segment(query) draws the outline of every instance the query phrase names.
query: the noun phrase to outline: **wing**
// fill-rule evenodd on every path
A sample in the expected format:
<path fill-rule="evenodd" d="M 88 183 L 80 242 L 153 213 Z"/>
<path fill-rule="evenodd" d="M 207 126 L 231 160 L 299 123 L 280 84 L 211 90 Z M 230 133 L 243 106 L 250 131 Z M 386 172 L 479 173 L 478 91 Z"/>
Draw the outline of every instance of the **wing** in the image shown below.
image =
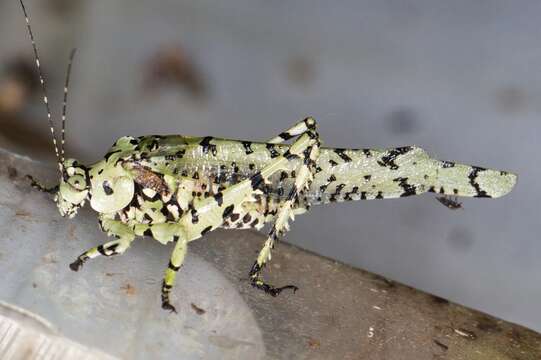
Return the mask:
<path fill-rule="evenodd" d="M 512 189 L 516 182 L 516 175 L 505 171 L 494 170 L 478 167 L 433 159 L 421 148 L 414 146 L 407 146 L 386 150 L 368 149 L 358 150 L 336 149 L 323 149 L 318 165 L 321 170 L 316 176 L 312 185 L 309 195 L 310 200 L 316 203 L 323 203 L 335 201 L 396 198 L 416 195 L 426 192 L 436 192 L 442 194 L 471 197 L 498 197 L 506 194 Z"/>

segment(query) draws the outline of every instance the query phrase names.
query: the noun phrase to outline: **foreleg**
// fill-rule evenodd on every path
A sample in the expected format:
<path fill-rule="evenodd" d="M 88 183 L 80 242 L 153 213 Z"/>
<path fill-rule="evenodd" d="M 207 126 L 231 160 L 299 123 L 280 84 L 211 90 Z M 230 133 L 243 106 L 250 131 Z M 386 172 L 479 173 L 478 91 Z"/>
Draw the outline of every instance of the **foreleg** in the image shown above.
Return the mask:
<path fill-rule="evenodd" d="M 77 258 L 74 262 L 69 265 L 72 271 L 78 271 L 87 260 L 101 255 L 106 256 L 111 256 L 124 253 L 135 238 L 135 235 L 132 229 L 125 224 L 119 221 L 105 218 L 106 219 L 100 219 L 100 223 L 103 230 L 106 231 L 109 236 L 117 237 L 117 239 L 92 248 L 86 251 Z"/>
<path fill-rule="evenodd" d="M 58 192 L 59 187 L 58 185 L 50 188 L 48 188 L 35 179 L 30 175 L 26 175 L 26 179 L 27 178 L 31 181 L 30 185 L 34 188 L 40 191 L 52 194 L 54 194 Z"/>

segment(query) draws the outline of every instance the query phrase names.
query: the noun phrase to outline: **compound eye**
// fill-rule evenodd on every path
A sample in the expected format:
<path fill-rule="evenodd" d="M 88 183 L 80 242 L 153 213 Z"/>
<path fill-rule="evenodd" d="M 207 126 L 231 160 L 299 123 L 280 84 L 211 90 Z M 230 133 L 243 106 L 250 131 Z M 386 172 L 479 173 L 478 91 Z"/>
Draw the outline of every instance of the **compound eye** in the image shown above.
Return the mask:
<path fill-rule="evenodd" d="M 82 175 L 73 175 L 68 178 L 68 184 L 75 189 L 80 191 L 85 190 L 86 186 L 86 181 L 84 176 Z"/>

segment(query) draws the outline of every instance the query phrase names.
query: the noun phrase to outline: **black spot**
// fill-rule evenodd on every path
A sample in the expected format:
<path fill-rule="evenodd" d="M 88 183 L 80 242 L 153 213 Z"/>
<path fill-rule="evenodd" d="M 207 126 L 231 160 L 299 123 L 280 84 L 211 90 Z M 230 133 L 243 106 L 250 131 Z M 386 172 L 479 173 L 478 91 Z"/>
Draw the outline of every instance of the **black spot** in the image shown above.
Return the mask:
<path fill-rule="evenodd" d="M 108 181 L 104 181 L 102 184 L 103 189 L 106 195 L 112 195 L 114 192 L 110 185 Z"/>
<path fill-rule="evenodd" d="M 353 193 L 357 193 L 359 188 L 357 187 L 359 186 L 355 186 L 353 187 L 351 192 Z"/>
<path fill-rule="evenodd" d="M 199 219 L 197 213 L 198 212 L 194 209 L 191 210 L 192 219 L 192 223 L 194 224 L 198 223 Z"/>
<path fill-rule="evenodd" d="M 447 161 L 443 161 L 441 162 L 442 164 L 442 168 L 451 168 L 455 166 L 455 163 Z"/>
<path fill-rule="evenodd" d="M 135 139 L 131 139 L 129 142 L 131 143 L 129 144 L 136 145 L 138 144 L 138 141 Z"/>
<path fill-rule="evenodd" d="M 150 147 L 149 146 L 151 152 L 155 150 L 159 147 L 159 143 L 157 139 L 155 138 L 157 137 L 154 137 L 151 142 Z"/>
<path fill-rule="evenodd" d="M 408 146 L 404 147 L 400 147 L 387 151 L 386 155 L 382 157 L 380 161 L 378 161 L 378 164 L 385 167 L 390 167 L 391 170 L 395 170 L 398 169 L 398 165 L 396 165 L 395 161 L 398 156 L 403 155 L 412 150 L 412 146 Z"/>
<path fill-rule="evenodd" d="M 330 165 L 333 167 L 337 165 L 339 164 L 337 162 L 333 160 L 329 160 Z"/>
<path fill-rule="evenodd" d="M 345 184 L 339 184 L 336 188 L 334 193 L 332 194 L 331 195 L 330 201 L 336 201 L 338 196 L 339 196 L 341 192 L 345 186 Z"/>
<path fill-rule="evenodd" d="M 153 236 L 152 232 L 150 228 L 148 228 L 144 231 L 143 235 L 151 237 L 153 237 Z"/>
<path fill-rule="evenodd" d="M 340 158 L 346 162 L 351 162 L 352 160 L 349 156 L 345 154 L 346 149 L 334 149 L 334 151 Z"/>
<path fill-rule="evenodd" d="M 252 227 L 254 227 L 259 223 L 259 219 L 256 218 L 250 225 Z"/>
<path fill-rule="evenodd" d="M 255 168 L 255 164 L 251 163 L 249 165 L 249 169 L 252 170 L 256 169 Z"/>
<path fill-rule="evenodd" d="M 362 191 L 361 194 L 361 200 L 365 200 L 367 199 L 366 192 Z"/>
<path fill-rule="evenodd" d="M 239 218 L 241 216 L 237 213 L 233 213 L 230 217 L 230 218 L 232 222 L 236 222 Z"/>
<path fill-rule="evenodd" d="M 363 154 L 367 157 L 372 157 L 372 153 L 370 149 L 362 149 Z"/>
<path fill-rule="evenodd" d="M 103 173 L 104 169 L 103 168 L 98 171 L 98 175 L 101 175 Z"/>
<path fill-rule="evenodd" d="M 214 198 L 216 201 L 218 205 L 218 206 L 222 206 L 223 202 L 223 193 L 221 192 L 217 192 L 214 196 Z"/>
<path fill-rule="evenodd" d="M 282 171 L 280 175 L 280 180 L 278 181 L 282 182 L 284 180 L 288 178 L 288 173 L 286 171 Z"/>
<path fill-rule="evenodd" d="M 282 155 L 286 158 L 286 159 L 290 161 L 300 158 L 298 155 L 294 154 L 292 154 L 289 150 L 287 151 Z"/>
<path fill-rule="evenodd" d="M 282 138 L 285 142 L 286 141 L 294 137 L 294 135 L 289 134 L 291 133 L 285 132 L 283 132 L 278 135 L 278 136 Z"/>
<path fill-rule="evenodd" d="M 256 172 L 251 178 L 251 185 L 253 190 L 259 189 L 264 182 L 264 180 L 260 171 Z"/>
<path fill-rule="evenodd" d="M 248 155 L 254 152 L 251 147 L 252 143 L 253 142 L 247 141 L 242 141 L 242 144 L 245 150 L 246 155 Z"/>
<path fill-rule="evenodd" d="M 195 172 L 194 173 L 192 177 L 194 179 L 198 180 L 199 179 L 199 175 L 197 171 Z"/>
<path fill-rule="evenodd" d="M 336 178 L 334 174 L 330 176 L 327 181 L 330 183 L 331 182 L 336 181 Z"/>
<path fill-rule="evenodd" d="M 370 181 L 371 179 L 371 175 L 366 175 L 362 177 L 367 181 Z"/>
<path fill-rule="evenodd" d="M 212 226 L 209 226 L 207 227 L 201 231 L 201 236 L 202 236 L 208 232 L 212 229 Z"/>
<path fill-rule="evenodd" d="M 393 179 L 394 182 L 398 182 L 400 187 L 404 190 L 403 191 L 400 197 L 405 197 L 413 195 L 417 194 L 416 193 L 416 189 L 414 185 L 408 184 L 408 178 L 404 178 L 401 177 Z"/>
<path fill-rule="evenodd" d="M 380 191 L 379 191 L 376 196 L 375 199 L 383 199 L 383 193 Z"/>
<path fill-rule="evenodd" d="M 105 253 L 105 249 L 103 245 L 99 245 L 97 248 L 97 251 L 101 254 L 105 256 L 107 256 L 106 251 Z"/>
<path fill-rule="evenodd" d="M 223 219 L 225 219 L 229 217 L 233 212 L 234 208 L 234 205 L 232 204 L 225 208 L 222 214 Z"/>
<path fill-rule="evenodd" d="M 243 223 L 249 223 L 251 220 L 252 219 L 250 214 L 248 212 L 242 219 Z"/>
<path fill-rule="evenodd" d="M 105 158 L 106 161 L 110 160 L 109 159 L 113 154 L 121 152 L 121 150 L 119 149 L 117 150 L 115 150 L 107 153 L 104 158 Z"/>
<path fill-rule="evenodd" d="M 325 192 L 326 189 L 328 185 L 326 184 L 320 186 L 320 190 L 321 192 Z"/>
<path fill-rule="evenodd" d="M 267 149 L 270 153 L 271 158 L 275 158 L 276 157 L 280 155 L 276 149 L 274 144 L 266 144 L 266 147 Z"/>
<path fill-rule="evenodd" d="M 212 152 L 212 155 L 216 156 L 217 152 L 216 145 L 210 143 L 210 141 L 214 138 L 210 136 L 208 136 L 204 138 L 203 139 L 199 144 L 203 149 L 202 149 L 204 154 L 208 154 L 209 150 Z"/>

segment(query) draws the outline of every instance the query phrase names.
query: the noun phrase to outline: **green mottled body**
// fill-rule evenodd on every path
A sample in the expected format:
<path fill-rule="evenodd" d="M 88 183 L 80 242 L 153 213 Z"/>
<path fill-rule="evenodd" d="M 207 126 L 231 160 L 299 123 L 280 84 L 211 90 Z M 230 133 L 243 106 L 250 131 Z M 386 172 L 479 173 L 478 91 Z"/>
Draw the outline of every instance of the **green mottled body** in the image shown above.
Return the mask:
<path fill-rule="evenodd" d="M 123 253 L 137 236 L 148 235 L 162 243 L 174 242 L 175 246 L 162 286 L 162 307 L 174 311 L 169 301 L 169 293 L 186 254 L 188 243 L 219 227 L 236 229 L 261 228 L 266 223 L 272 223 L 271 231 L 250 273 L 253 286 L 275 296 L 288 287 L 297 290 L 293 285 L 277 288 L 265 283 L 261 278 L 261 270 L 271 258 L 271 251 L 279 236 L 289 229 L 288 221 L 298 214 L 306 212 L 311 205 L 342 201 L 396 198 L 432 192 L 444 195 L 475 197 L 499 197 L 511 190 L 516 181 L 516 175 L 506 172 L 433 159 L 420 147 L 410 146 L 384 150 L 320 148 L 316 124 L 312 118 L 307 118 L 267 142 L 254 142 L 207 137 L 165 136 L 124 137 L 119 139 L 99 163 L 86 167 L 69 158 L 62 164 L 63 176 L 56 198 L 61 215 L 73 217 L 87 199 L 98 214 L 102 229 L 117 239 L 83 252 L 70 267 L 76 271 L 89 259 L 100 255 L 109 256 Z M 283 144 L 288 139 L 295 139 L 291 144 Z"/>
<path fill-rule="evenodd" d="M 200 200 L 214 196 L 222 189 L 248 179 L 268 164 L 271 160 L 287 151 L 288 145 L 222 139 L 206 137 L 150 136 L 137 139 L 124 137 L 121 146 L 114 145 L 104 162 L 110 166 L 117 162 L 136 173 L 141 167 L 157 174 L 166 174 L 175 178 L 182 191 L 162 193 L 143 182 L 137 184 L 133 200 L 129 205 L 118 212 L 118 218 L 128 224 L 154 224 L 178 220 L 190 207 L 194 199 Z M 515 176 L 509 173 L 432 159 L 420 148 L 412 146 L 385 150 L 321 148 L 313 181 L 309 189 L 296 199 L 294 206 L 296 213 L 301 213 L 312 205 L 339 201 L 396 198 L 430 192 L 449 195 L 481 197 L 499 197 L 515 183 Z M 255 195 L 255 201 L 244 204 L 237 213 L 223 222 L 222 227 L 239 229 L 252 228 L 260 229 L 265 223 L 273 220 L 278 208 L 292 187 L 300 159 L 289 161 L 287 168 L 271 176 L 267 191 L 263 194 Z M 185 199 L 180 206 L 177 198 L 180 194 Z M 202 146 L 201 143 L 208 143 L 208 147 Z"/>
<path fill-rule="evenodd" d="M 168 298 L 178 272 L 184 261 L 188 243 L 217 228 L 260 229 L 266 222 L 271 224 L 269 234 L 249 274 L 251 285 L 275 297 L 285 289 L 298 289 L 292 285 L 275 287 L 262 281 L 261 271 L 269 260 L 275 243 L 289 228 L 288 222 L 314 204 L 353 200 L 396 198 L 431 192 L 447 195 L 475 197 L 499 197 L 510 191 L 516 182 L 516 176 L 510 173 L 431 159 L 422 148 L 411 146 L 385 150 L 322 148 L 316 122 L 313 118 L 306 118 L 266 142 L 241 141 L 209 137 L 167 136 L 121 137 L 101 161 L 89 166 L 64 158 L 64 136 L 67 94 L 72 60 L 75 53 L 71 53 L 64 89 L 61 136 L 56 137 L 37 50 L 26 9 L 20 0 L 34 53 L 60 176 L 59 185 L 49 189 L 32 179 L 32 185 L 39 190 L 54 194 L 60 214 L 72 218 L 88 200 L 98 215 L 100 226 L 113 240 L 85 251 L 69 267 L 77 272 L 87 260 L 97 257 L 122 254 L 138 236 L 150 236 L 162 243 L 175 242 L 162 285 L 162 308 L 176 311 Z M 450 209 L 460 207 L 460 203 L 440 196 L 439 201 Z"/>

